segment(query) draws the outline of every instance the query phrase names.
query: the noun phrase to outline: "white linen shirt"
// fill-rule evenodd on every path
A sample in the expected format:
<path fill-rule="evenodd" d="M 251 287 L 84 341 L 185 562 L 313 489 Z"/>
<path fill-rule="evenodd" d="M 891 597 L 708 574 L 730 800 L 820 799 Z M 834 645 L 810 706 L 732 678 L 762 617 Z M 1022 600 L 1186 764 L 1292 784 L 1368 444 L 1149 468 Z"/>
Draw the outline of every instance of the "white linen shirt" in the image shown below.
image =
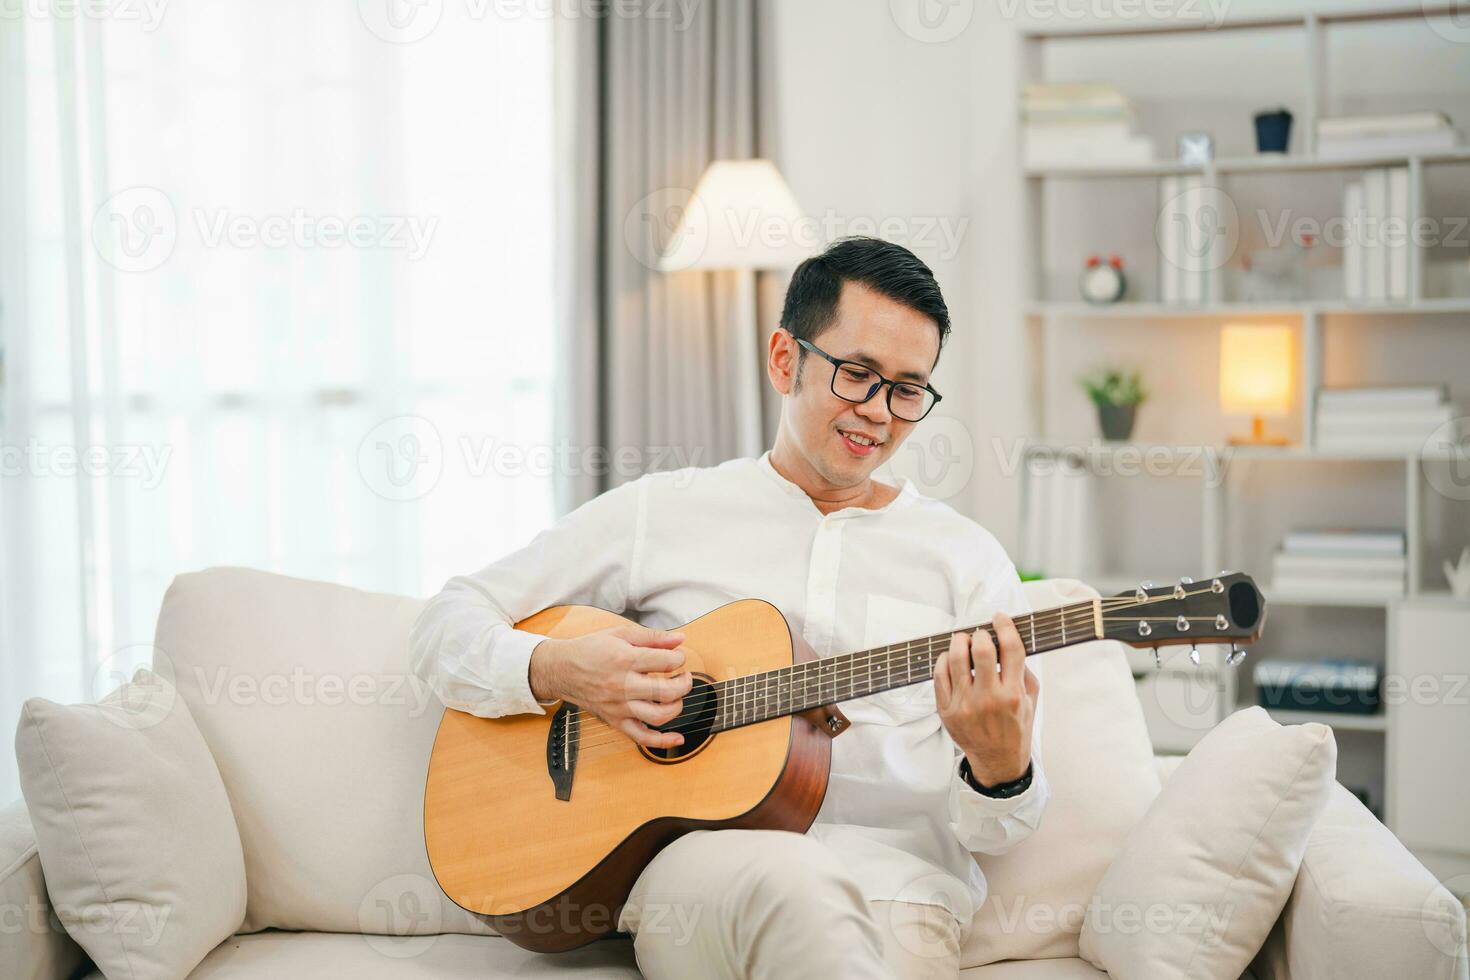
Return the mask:
<path fill-rule="evenodd" d="M 754 597 L 773 603 L 822 658 L 986 622 L 999 610 L 1018 615 L 1030 611 L 1013 564 L 990 532 L 902 480 L 898 497 L 880 509 L 848 507 L 823 515 L 803 490 L 775 471 L 767 453 L 710 467 L 653 473 L 613 489 L 576 509 L 523 547 L 472 575 L 453 578 L 424 608 L 412 631 L 413 668 L 448 706 L 483 717 L 544 712 L 528 686 L 530 652 L 544 637 L 511 626 L 548 606 L 580 602 L 624 613 L 653 628 L 674 629 L 731 600 Z M 1038 703 L 1032 743 L 1033 781 L 1026 791 L 1008 800 L 983 797 L 958 776 L 959 751 L 939 721 L 932 681 L 841 703 L 853 726 L 833 740 L 831 773 L 825 801 L 809 833 L 835 850 L 868 899 L 940 905 L 954 913 L 965 927 L 986 896 L 985 879 L 968 851 L 1001 854 L 1034 832 L 1050 793 L 1038 755 L 1041 711 Z"/>

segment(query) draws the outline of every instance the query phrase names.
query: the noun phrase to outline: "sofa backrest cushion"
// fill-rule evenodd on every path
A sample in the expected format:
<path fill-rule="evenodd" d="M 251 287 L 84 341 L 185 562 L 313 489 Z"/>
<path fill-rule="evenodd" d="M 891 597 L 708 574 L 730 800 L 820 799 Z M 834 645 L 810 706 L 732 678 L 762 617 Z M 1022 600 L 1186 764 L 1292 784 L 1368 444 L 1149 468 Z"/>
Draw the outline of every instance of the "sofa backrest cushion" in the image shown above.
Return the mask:
<path fill-rule="evenodd" d="M 409 669 L 408 634 L 420 601 L 244 569 L 220 568 L 176 577 L 164 600 L 156 632 L 155 669 L 171 676 L 211 748 L 235 814 L 244 856 L 248 896 L 242 933 L 269 928 L 389 934 L 490 931 L 442 895 L 428 866 L 423 836 L 422 805 L 426 765 L 443 707 Z"/>
<path fill-rule="evenodd" d="M 1115 641 L 1097 641 L 1042 654 L 1042 718 L 1040 755 L 1053 793 L 1037 830 L 1009 853 L 999 856 L 975 855 L 987 879 L 988 897 L 976 915 L 961 958 L 966 968 L 1009 959 L 1076 957 L 1085 911 L 1097 884 L 1161 788 L 1154 755 L 1123 645 Z M 1097 596 L 1097 591 L 1074 579 L 1055 579 L 1023 583 L 1031 608 L 1036 611 Z"/>

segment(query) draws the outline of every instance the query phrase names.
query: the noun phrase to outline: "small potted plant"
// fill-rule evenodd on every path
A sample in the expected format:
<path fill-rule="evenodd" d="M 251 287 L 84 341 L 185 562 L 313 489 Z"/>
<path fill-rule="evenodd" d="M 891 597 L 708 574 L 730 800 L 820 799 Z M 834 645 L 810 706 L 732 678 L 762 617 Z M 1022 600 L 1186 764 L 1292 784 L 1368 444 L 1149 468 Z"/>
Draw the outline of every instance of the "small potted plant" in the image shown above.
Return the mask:
<path fill-rule="evenodd" d="M 1125 373 L 1114 369 L 1106 369 L 1095 372 L 1079 380 L 1098 410 L 1099 422 L 1104 439 L 1112 441 L 1123 441 L 1129 438 L 1133 428 L 1137 406 L 1145 400 L 1147 395 L 1138 372 Z"/>

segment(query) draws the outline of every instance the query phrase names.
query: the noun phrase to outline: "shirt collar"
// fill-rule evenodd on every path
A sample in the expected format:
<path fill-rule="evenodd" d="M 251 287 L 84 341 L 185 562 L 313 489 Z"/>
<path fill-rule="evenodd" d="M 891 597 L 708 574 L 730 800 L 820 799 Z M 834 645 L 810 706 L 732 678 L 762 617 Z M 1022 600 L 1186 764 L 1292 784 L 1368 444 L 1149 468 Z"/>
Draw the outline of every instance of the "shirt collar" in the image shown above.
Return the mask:
<path fill-rule="evenodd" d="M 831 517 L 858 517 L 879 514 L 909 506 L 916 501 L 919 495 L 918 490 L 907 477 L 899 476 L 896 484 L 890 479 L 878 480 L 891 487 L 896 486 L 900 493 L 893 500 L 880 508 L 845 507 L 824 516 Z M 820 513 L 815 504 L 802 488 L 790 481 L 774 468 L 770 461 L 771 450 L 767 450 L 757 459 L 757 465 L 777 486 L 783 493 L 811 507 L 814 512 Z"/>

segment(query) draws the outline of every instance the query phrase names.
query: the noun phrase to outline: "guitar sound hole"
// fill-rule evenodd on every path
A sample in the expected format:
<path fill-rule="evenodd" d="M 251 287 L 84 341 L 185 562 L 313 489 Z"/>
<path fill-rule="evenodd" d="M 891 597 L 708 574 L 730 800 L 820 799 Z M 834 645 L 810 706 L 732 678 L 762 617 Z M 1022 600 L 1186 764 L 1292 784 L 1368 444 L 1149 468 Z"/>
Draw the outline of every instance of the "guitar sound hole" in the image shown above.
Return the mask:
<path fill-rule="evenodd" d="M 658 731 L 677 731 L 685 737 L 683 744 L 670 748 L 658 748 L 640 747 L 643 754 L 654 761 L 664 763 L 677 762 L 699 751 L 712 736 L 711 730 L 717 714 L 717 694 L 711 678 L 695 674 L 691 691 L 684 698 L 681 713 L 669 722 L 659 726 L 649 726 Z"/>

